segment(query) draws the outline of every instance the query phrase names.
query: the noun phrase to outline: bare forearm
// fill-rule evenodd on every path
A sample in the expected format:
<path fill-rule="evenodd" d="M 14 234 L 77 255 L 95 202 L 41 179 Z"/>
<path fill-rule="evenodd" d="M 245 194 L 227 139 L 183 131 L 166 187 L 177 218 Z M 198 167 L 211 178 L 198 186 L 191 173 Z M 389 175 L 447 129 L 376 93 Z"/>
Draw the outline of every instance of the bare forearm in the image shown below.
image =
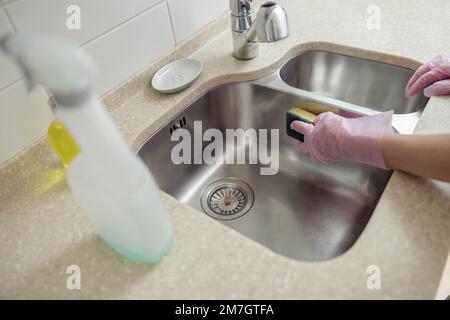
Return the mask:
<path fill-rule="evenodd" d="M 381 147 L 386 165 L 391 168 L 411 173 L 423 177 L 442 180 L 450 182 L 450 134 L 434 135 L 407 135 L 391 134 L 383 137 L 381 141 Z"/>

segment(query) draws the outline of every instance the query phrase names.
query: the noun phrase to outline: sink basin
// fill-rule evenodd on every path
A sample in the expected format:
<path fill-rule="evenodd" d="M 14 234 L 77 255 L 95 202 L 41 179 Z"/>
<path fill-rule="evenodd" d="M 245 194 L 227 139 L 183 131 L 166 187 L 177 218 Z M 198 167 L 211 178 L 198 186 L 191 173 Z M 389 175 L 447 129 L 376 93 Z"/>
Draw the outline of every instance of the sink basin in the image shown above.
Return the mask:
<path fill-rule="evenodd" d="M 322 51 L 304 52 L 285 63 L 280 69 L 268 76 L 251 82 L 226 84 L 210 90 L 188 106 L 147 140 L 137 152 L 156 177 L 161 189 L 183 202 L 207 214 L 218 221 L 278 253 L 294 259 L 306 261 L 320 261 L 330 259 L 343 253 L 353 245 L 367 224 L 392 173 L 364 165 L 344 162 L 330 165 L 325 165 L 312 161 L 298 150 L 297 142 L 285 134 L 285 112 L 294 105 L 316 113 L 330 111 L 349 117 L 376 114 L 383 111 L 394 110 L 393 126 L 399 133 L 412 133 L 428 100 L 421 94 L 408 99 L 403 96 L 403 90 L 413 70 L 354 57 Z M 279 149 L 273 153 L 279 156 L 279 172 L 274 175 L 261 175 L 261 165 L 241 164 L 225 164 L 229 150 L 227 147 L 221 159 L 213 164 L 175 164 L 171 159 L 172 148 L 179 142 L 170 141 L 172 136 L 179 128 L 187 129 L 191 135 L 194 131 L 194 121 L 202 121 L 203 130 L 215 128 L 225 135 L 226 129 L 279 129 Z M 244 139 L 235 141 L 236 148 L 248 153 L 257 141 Z M 208 144 L 204 142 L 188 148 L 193 158 L 201 154 Z"/>
<path fill-rule="evenodd" d="M 397 114 L 413 113 L 422 110 L 425 106 L 428 100 L 422 93 L 410 98 L 404 98 L 404 89 L 408 81 L 413 74 L 413 70 L 379 62 L 323 51 L 309 51 L 298 55 L 287 62 L 280 68 L 280 77 L 284 82 L 293 87 L 336 99 L 382 112 L 392 110 Z"/>
<path fill-rule="evenodd" d="M 296 141 L 285 135 L 285 112 L 300 101 L 298 96 L 281 92 L 252 83 L 224 84 L 210 91 L 188 106 L 146 141 L 137 152 L 155 176 L 161 189 L 183 202 L 203 212 L 207 212 L 221 223 L 281 254 L 294 259 L 309 261 L 319 261 L 333 258 L 345 252 L 357 239 L 366 225 L 392 173 L 360 164 L 344 163 L 324 165 L 310 160 L 298 150 Z M 222 132 L 230 128 L 280 129 L 279 154 L 279 172 L 275 175 L 260 175 L 260 165 L 218 163 L 213 165 L 199 164 L 185 164 L 175 165 L 171 159 L 171 150 L 178 143 L 171 141 L 171 136 L 177 128 L 182 127 L 193 133 L 193 121 L 202 121 L 203 129 L 216 128 Z M 226 220 L 220 219 L 220 214 L 212 215 L 208 207 L 208 201 L 220 196 L 225 189 L 241 201 L 244 214 L 237 212 L 235 218 Z M 253 142 L 242 141 L 236 147 L 248 149 Z"/>

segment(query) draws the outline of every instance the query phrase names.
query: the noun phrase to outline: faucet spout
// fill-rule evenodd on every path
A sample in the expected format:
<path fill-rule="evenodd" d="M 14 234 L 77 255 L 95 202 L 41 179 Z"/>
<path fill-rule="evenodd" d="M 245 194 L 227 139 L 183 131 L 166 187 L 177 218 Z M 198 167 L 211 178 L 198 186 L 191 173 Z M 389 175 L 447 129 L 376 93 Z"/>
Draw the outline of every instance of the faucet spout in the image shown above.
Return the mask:
<path fill-rule="evenodd" d="M 287 15 L 286 11 L 282 7 L 271 1 L 267 2 L 260 7 L 255 19 L 251 4 L 252 0 L 230 0 L 230 4 L 232 23 L 233 53 L 236 58 L 246 60 L 255 58 L 259 52 L 259 42 L 273 42 L 281 40 L 289 36 L 289 29 Z"/>

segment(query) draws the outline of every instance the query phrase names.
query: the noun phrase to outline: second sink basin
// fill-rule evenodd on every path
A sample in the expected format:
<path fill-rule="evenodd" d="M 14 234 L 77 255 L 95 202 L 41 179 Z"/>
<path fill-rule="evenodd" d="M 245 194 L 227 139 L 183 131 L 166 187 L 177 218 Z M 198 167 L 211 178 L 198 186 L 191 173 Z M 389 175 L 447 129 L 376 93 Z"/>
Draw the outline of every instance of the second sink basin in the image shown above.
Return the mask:
<path fill-rule="evenodd" d="M 422 93 L 410 98 L 404 98 L 404 88 L 415 71 L 393 65 L 345 55 L 322 51 L 309 51 L 298 55 L 286 62 L 280 70 L 280 78 L 289 85 L 293 87 L 312 92 L 324 96 L 336 99 L 382 112 L 392 110 L 397 114 L 411 113 L 422 110 L 428 100 Z"/>

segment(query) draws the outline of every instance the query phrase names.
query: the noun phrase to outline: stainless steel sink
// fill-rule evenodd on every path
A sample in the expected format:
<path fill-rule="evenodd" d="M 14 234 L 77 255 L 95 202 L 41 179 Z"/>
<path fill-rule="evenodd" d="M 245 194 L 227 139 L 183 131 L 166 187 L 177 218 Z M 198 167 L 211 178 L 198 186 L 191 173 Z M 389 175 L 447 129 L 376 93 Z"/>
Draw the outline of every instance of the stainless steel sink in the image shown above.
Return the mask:
<path fill-rule="evenodd" d="M 298 150 L 296 141 L 285 135 L 285 112 L 294 105 L 319 107 L 351 116 L 378 112 L 369 108 L 310 93 L 284 84 L 277 72 L 270 76 L 253 82 L 228 84 L 212 89 L 188 106 L 146 141 L 137 152 L 156 177 L 161 189 L 187 204 L 210 215 L 221 223 L 281 254 L 298 260 L 315 261 L 330 259 L 343 253 L 353 245 L 366 225 L 392 173 L 351 162 L 325 165 L 310 160 Z M 233 128 L 280 129 L 279 172 L 275 175 L 264 176 L 260 174 L 260 166 L 217 163 L 213 165 L 200 164 L 194 165 L 175 165 L 171 160 L 171 150 L 176 143 L 170 140 L 175 129 L 182 127 L 193 133 L 193 121 L 202 121 L 203 129 L 216 128 L 222 132 Z M 352 102 L 376 101 L 380 108 L 388 105 L 370 90 L 347 92 L 342 96 Z M 422 100 L 388 99 L 401 113 L 423 108 Z M 298 83 L 309 91 L 321 87 L 315 76 L 304 76 Z M 227 193 L 236 204 L 234 212 L 228 212 L 217 204 Z M 393 67 L 388 75 L 405 79 L 405 70 Z M 333 86 L 323 86 L 329 91 L 321 92 L 341 99 L 341 91 L 332 92 Z M 248 150 L 253 142 L 241 141 L 237 147 Z M 379 90 L 385 86 L 376 86 L 371 90 Z M 399 83 L 393 87 L 403 91 Z M 284 66 L 286 75 L 289 63 Z M 192 154 L 198 152 L 192 146 Z M 358 97 L 366 94 L 370 97 Z M 314 83 L 307 84 L 307 79 Z"/>
<path fill-rule="evenodd" d="M 289 85 L 293 87 L 316 93 L 320 95 L 329 97 L 382 112 L 392 110 L 398 114 L 411 113 L 422 110 L 428 100 L 421 94 L 411 98 L 404 98 L 404 89 L 413 72 L 412 70 L 392 65 L 339 54 L 322 51 L 310 51 L 299 55 L 287 61 L 280 70 L 281 79 Z"/>

